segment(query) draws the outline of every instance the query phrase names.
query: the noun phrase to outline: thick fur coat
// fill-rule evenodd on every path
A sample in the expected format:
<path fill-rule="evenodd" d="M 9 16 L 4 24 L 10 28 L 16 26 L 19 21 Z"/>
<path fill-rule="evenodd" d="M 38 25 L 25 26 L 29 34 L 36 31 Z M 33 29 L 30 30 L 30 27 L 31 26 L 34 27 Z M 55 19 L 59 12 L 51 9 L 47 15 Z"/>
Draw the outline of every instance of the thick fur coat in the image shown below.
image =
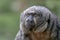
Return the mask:
<path fill-rule="evenodd" d="M 32 6 L 32 7 L 30 7 L 21 13 L 21 18 L 20 18 L 20 29 L 19 32 L 17 33 L 15 40 L 60 40 L 60 20 L 57 18 L 57 16 L 55 15 L 48 9 L 46 7 L 43 7 L 43 6 Z M 25 21 L 25 15 L 26 13 L 30 13 L 30 11 L 32 11 L 33 9 L 34 13 L 39 13 L 39 14 L 42 14 L 41 21 L 39 23 L 36 22 L 37 24 L 36 25 L 39 24 L 41 22 L 41 23 L 45 23 L 44 25 L 43 24 L 41 24 L 41 26 L 39 25 L 39 26 L 37 26 L 35 29 L 33 28 L 35 31 L 29 31 L 29 27 L 28 27 L 27 30 L 24 24 L 24 21 Z M 45 25 L 47 23 L 47 25 Z M 39 20 L 39 19 L 36 19 Z M 41 26 L 42 26 L 42 27 Z"/>

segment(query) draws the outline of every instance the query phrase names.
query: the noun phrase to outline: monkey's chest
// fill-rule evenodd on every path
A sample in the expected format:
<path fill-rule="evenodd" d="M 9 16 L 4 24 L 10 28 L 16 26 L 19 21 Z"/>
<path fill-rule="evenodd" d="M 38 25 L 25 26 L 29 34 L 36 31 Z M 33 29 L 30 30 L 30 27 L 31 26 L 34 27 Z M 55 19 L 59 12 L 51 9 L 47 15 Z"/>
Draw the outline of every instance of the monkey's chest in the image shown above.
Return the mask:
<path fill-rule="evenodd" d="M 45 32 L 41 33 L 40 32 L 36 33 L 35 32 L 31 32 L 29 36 L 31 40 L 50 40 L 49 34 L 51 34 L 49 32 Z"/>

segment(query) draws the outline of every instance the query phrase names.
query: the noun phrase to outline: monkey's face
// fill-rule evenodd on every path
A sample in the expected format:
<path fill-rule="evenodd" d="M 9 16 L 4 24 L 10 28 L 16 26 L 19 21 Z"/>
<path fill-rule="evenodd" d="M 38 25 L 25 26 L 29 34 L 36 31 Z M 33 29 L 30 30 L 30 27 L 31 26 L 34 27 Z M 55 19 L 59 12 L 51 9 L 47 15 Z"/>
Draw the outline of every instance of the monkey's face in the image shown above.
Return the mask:
<path fill-rule="evenodd" d="M 30 30 L 30 31 L 39 26 L 43 24 L 44 24 L 45 19 L 42 15 L 42 14 L 35 11 L 30 11 L 26 13 L 25 14 L 25 27 Z"/>
<path fill-rule="evenodd" d="M 23 25 L 25 26 L 23 26 L 26 31 L 32 31 L 34 28 L 34 30 L 38 30 L 39 29 L 41 32 L 42 28 L 44 31 L 47 27 L 46 25 L 46 27 L 43 25 L 47 24 L 47 20 L 49 19 L 49 15 L 50 11 L 44 7 L 36 6 L 32 6 L 34 7 L 31 7 L 27 9 L 22 13 L 21 18 L 21 24 L 23 21 Z M 41 30 L 40 30 L 40 29 L 41 29 Z"/>

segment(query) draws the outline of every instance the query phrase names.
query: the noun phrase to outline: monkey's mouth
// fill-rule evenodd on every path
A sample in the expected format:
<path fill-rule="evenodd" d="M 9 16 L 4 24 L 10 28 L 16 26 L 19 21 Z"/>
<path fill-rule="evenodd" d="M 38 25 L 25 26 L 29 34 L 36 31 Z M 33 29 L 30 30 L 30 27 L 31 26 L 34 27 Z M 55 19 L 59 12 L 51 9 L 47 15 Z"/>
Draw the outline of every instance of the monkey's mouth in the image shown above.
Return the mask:
<path fill-rule="evenodd" d="M 35 26 L 35 23 L 30 23 L 26 22 L 25 25 L 27 30 L 28 29 L 30 31 L 32 31 Z"/>
<path fill-rule="evenodd" d="M 30 25 L 29 31 L 32 31 L 34 29 L 35 25 L 33 24 L 34 25 Z"/>

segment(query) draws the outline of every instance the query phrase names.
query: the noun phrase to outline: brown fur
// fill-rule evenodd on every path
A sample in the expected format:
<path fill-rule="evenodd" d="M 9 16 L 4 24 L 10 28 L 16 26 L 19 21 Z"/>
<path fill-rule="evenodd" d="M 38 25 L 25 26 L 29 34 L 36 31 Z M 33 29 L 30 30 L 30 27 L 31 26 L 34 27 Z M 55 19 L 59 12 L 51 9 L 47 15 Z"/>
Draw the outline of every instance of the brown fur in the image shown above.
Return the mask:
<path fill-rule="evenodd" d="M 34 32 L 30 32 L 29 35 L 29 36 L 31 39 L 32 40 L 50 40 L 50 32 L 41 32 L 43 33 L 37 32 L 38 33 Z"/>

